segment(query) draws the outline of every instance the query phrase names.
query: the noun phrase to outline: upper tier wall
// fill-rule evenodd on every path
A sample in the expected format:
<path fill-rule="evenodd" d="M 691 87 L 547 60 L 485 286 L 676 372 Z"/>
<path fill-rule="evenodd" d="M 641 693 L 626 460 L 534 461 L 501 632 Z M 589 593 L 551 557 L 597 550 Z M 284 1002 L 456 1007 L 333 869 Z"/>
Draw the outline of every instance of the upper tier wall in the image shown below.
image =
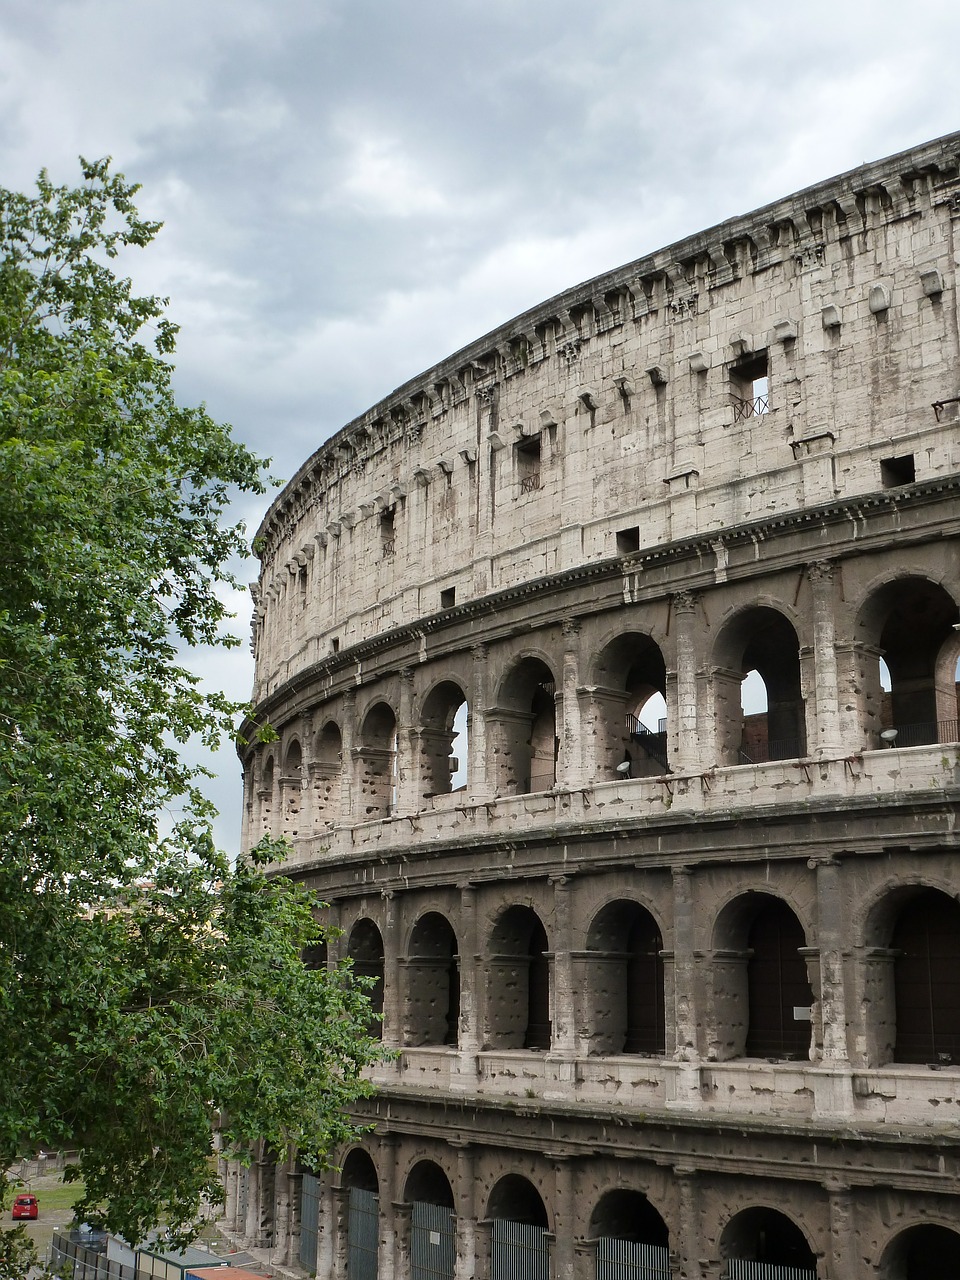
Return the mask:
<path fill-rule="evenodd" d="M 681 539 L 715 535 L 745 522 L 960 469 L 956 395 L 960 390 L 954 228 L 960 213 L 960 133 L 833 179 L 573 288 L 503 326 L 399 389 L 323 444 L 275 500 L 257 534 L 262 566 L 254 625 L 258 699 L 317 661 L 390 628 L 543 575 Z"/>

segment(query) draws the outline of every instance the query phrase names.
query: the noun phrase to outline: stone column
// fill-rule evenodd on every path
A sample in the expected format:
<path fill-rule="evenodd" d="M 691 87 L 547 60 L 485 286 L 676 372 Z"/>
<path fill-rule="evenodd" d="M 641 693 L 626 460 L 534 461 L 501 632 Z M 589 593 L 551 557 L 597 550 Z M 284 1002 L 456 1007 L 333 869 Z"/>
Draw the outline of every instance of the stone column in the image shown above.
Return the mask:
<path fill-rule="evenodd" d="M 843 949 L 845 934 L 843 891 L 840 862 L 835 858 L 811 859 L 808 864 L 816 873 L 818 920 L 817 930 L 819 943 L 821 988 L 820 993 L 824 1062 L 847 1065 L 849 1060 L 846 1027 L 845 979 Z"/>
<path fill-rule="evenodd" d="M 476 1273 L 477 1239 L 477 1207 L 475 1201 L 475 1190 L 476 1182 L 473 1149 L 467 1143 L 457 1150 L 456 1228 L 457 1232 L 455 1270 L 455 1280 L 473 1280 Z"/>
<path fill-rule="evenodd" d="M 378 1280 L 402 1280 L 402 1274 L 396 1270 L 397 1255 L 395 1210 L 396 1190 L 396 1139 L 391 1135 L 385 1135 L 380 1139 L 377 1166 L 380 1178 L 379 1190 L 380 1237 L 378 1263 Z"/>
<path fill-rule="evenodd" d="M 395 1240 L 394 1252 L 396 1263 L 396 1276 L 400 1280 L 411 1275 L 412 1219 L 413 1204 L 405 1202 L 396 1202 L 391 1207 L 394 1224 Z"/>
<path fill-rule="evenodd" d="M 396 814 L 414 814 L 420 807 L 419 742 L 413 717 L 413 672 L 411 668 L 405 668 L 399 672 L 400 691 L 397 742 L 397 783 Z"/>
<path fill-rule="evenodd" d="M 400 961 L 399 950 L 401 934 L 402 904 L 399 895 L 392 891 L 387 891 L 385 895 L 385 908 L 383 937 L 384 953 L 384 992 L 382 1038 L 384 1044 L 391 1047 L 400 1047 L 402 1034 L 402 1003 L 400 987 Z"/>
<path fill-rule="evenodd" d="M 227 1230 L 236 1232 L 242 1225 L 238 1221 L 239 1187 L 240 1168 L 235 1161 L 221 1162 L 223 1166 L 222 1178 L 225 1194 L 223 1214 Z"/>
<path fill-rule="evenodd" d="M 330 1275 L 343 1278 L 347 1276 L 349 1252 L 349 1226 L 350 1192 L 348 1187 L 333 1188 L 333 1217 L 332 1250 L 334 1262 Z M 320 1269 L 318 1257 L 318 1275 L 324 1274 Z"/>
<path fill-rule="evenodd" d="M 487 677 L 488 645 L 478 644 L 472 650 L 473 667 L 471 696 L 469 700 L 468 777 L 468 793 L 471 800 L 478 801 L 489 797 L 492 793 L 488 760 L 488 745 L 486 717 L 488 704 Z"/>
<path fill-rule="evenodd" d="M 688 867 L 678 866 L 673 869 L 673 918 L 674 946 L 673 951 L 675 1040 L 674 1057 L 676 1065 L 674 1106 L 697 1106 L 700 1102 L 700 1016 L 695 947 L 695 913 L 692 876 Z"/>
<path fill-rule="evenodd" d="M 860 1274 L 856 1246 L 856 1235 L 855 1206 L 849 1184 L 832 1179 L 824 1184 L 829 1198 L 830 1242 L 826 1270 L 822 1280 L 844 1280 Z"/>
<path fill-rule="evenodd" d="M 806 571 L 813 598 L 813 643 L 814 655 L 815 723 L 807 723 L 808 754 L 824 757 L 839 756 L 845 753 L 840 725 L 837 658 L 835 644 L 834 601 L 834 565 L 826 560 L 808 565 Z"/>
<path fill-rule="evenodd" d="M 476 889 L 468 882 L 461 882 L 459 886 L 460 896 L 459 963 L 460 989 L 459 1050 L 461 1073 L 468 1065 L 471 1072 L 475 1071 L 475 1056 L 480 1046 L 482 1034 L 480 1025 L 481 1013 L 478 982 L 480 960 L 477 933 L 476 904 Z"/>
<path fill-rule="evenodd" d="M 570 878 L 566 876 L 552 878 L 554 893 L 553 982 L 553 994 L 551 1051 L 572 1057 L 575 1053 L 576 1019 L 575 1015 L 576 1003 L 571 948 Z"/>
<path fill-rule="evenodd" d="M 330 1175 L 322 1179 L 318 1192 L 317 1268 L 317 1275 L 333 1277 L 336 1273 L 335 1268 L 337 1253 L 337 1229 L 339 1214 L 339 1198 L 343 1193 L 333 1185 Z"/>
<path fill-rule="evenodd" d="M 698 728 L 696 614 L 698 597 L 692 592 L 678 592 L 671 598 L 676 631 L 676 705 L 668 708 L 670 736 L 674 768 L 680 772 L 697 772 L 703 767 L 700 756 Z"/>
<path fill-rule="evenodd" d="M 344 695 L 342 701 L 342 761 L 340 811 L 337 819 L 341 822 L 352 822 L 356 820 L 353 810 L 353 802 L 356 789 L 354 782 L 354 773 L 356 766 L 354 752 L 357 739 L 356 712 L 356 698 L 353 690 L 348 690 Z"/>
<path fill-rule="evenodd" d="M 703 1257 L 702 1232 L 698 1199 L 697 1170 L 683 1166 L 675 1166 L 674 1171 L 679 1193 L 679 1230 L 677 1237 L 671 1236 L 671 1251 L 679 1261 L 679 1273 L 676 1280 L 705 1280 L 709 1273 L 709 1261 Z"/>
<path fill-rule="evenodd" d="M 564 646 L 561 691 L 561 719 L 558 726 L 561 748 L 557 782 L 571 789 L 581 788 L 584 784 L 583 748 L 580 707 L 577 691 L 580 684 L 580 622 L 575 618 L 566 618 L 562 625 Z"/>
<path fill-rule="evenodd" d="M 554 1242 L 552 1280 L 574 1280 L 574 1236 L 575 1200 L 573 1166 L 569 1158 L 555 1159 Z"/>

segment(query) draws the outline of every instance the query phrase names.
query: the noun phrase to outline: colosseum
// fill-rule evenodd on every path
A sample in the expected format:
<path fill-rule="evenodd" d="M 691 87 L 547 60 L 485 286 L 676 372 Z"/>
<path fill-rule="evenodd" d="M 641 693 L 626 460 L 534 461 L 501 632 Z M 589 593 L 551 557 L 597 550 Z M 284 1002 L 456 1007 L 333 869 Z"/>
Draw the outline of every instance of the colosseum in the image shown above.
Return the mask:
<path fill-rule="evenodd" d="M 320 892 L 340 933 L 325 962 L 347 956 L 371 978 L 390 1058 L 361 1114 L 374 1128 L 325 1174 L 262 1159 L 228 1173 L 227 1222 L 277 1260 L 338 1280 L 854 1280 L 960 1276 L 960 754 L 956 676 L 960 643 L 960 335 L 957 305 L 960 133 L 834 178 L 567 290 L 440 362 L 331 435 L 276 498 L 260 527 L 254 626 L 256 712 L 278 730 L 276 743 L 245 749 L 245 843 L 285 832 L 295 851 L 285 871 Z"/>

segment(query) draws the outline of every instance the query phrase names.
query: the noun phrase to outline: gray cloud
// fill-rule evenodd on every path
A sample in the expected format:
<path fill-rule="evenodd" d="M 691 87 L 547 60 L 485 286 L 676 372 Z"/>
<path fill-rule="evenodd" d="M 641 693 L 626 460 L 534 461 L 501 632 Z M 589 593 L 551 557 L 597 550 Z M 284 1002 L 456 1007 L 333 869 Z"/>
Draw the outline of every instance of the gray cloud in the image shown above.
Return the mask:
<path fill-rule="evenodd" d="M 288 476 L 326 436 L 395 386 L 482 332 L 568 285 L 810 183 L 957 127 L 943 56 L 960 34 L 960 10 L 938 0 L 919 0 L 909 7 L 878 0 L 813 0 L 786 10 L 746 3 L 539 0 L 512 1 L 262 0 L 9 0 L 0 13 L 0 155 L 5 186 L 27 186 L 42 165 L 63 181 L 76 176 L 76 155 L 113 154 L 118 167 L 143 184 L 142 207 L 167 223 L 158 244 L 131 267 L 141 288 L 171 297 L 171 313 L 182 325 L 177 379 L 184 400 L 203 401 Z M 221 839 L 235 846 L 239 811 L 236 767 L 220 760 Z M 200 660 L 204 675 L 245 695 L 251 678 L 247 660 Z M 247 503 L 242 513 L 254 525 L 262 511 Z"/>

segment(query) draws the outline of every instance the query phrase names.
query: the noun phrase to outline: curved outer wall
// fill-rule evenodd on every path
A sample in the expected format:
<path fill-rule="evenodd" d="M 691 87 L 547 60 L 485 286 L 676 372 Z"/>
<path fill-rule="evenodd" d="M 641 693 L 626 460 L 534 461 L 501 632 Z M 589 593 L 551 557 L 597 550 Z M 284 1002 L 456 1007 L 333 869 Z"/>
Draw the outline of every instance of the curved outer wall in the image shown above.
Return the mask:
<path fill-rule="evenodd" d="M 960 435 L 955 233 L 960 212 L 960 134 L 834 179 L 581 285 L 526 313 L 405 385 L 321 446 L 275 501 L 257 535 L 262 572 L 254 593 L 255 704 L 280 741 L 245 753 L 245 842 L 285 832 L 294 846 L 287 872 L 316 887 L 343 933 L 335 948 L 380 980 L 384 1040 L 400 1052 L 379 1073 L 371 1137 L 324 1179 L 261 1162 L 228 1174 L 228 1218 L 246 1239 L 330 1275 L 505 1277 L 523 1231 L 527 1275 L 636 1277 L 643 1248 L 651 1276 L 716 1277 L 736 1257 L 766 1275 L 911 1277 L 959 1240 L 960 995 L 945 978 L 960 950 L 956 868 Z M 756 671 L 765 693 L 742 710 L 741 682 Z"/>

